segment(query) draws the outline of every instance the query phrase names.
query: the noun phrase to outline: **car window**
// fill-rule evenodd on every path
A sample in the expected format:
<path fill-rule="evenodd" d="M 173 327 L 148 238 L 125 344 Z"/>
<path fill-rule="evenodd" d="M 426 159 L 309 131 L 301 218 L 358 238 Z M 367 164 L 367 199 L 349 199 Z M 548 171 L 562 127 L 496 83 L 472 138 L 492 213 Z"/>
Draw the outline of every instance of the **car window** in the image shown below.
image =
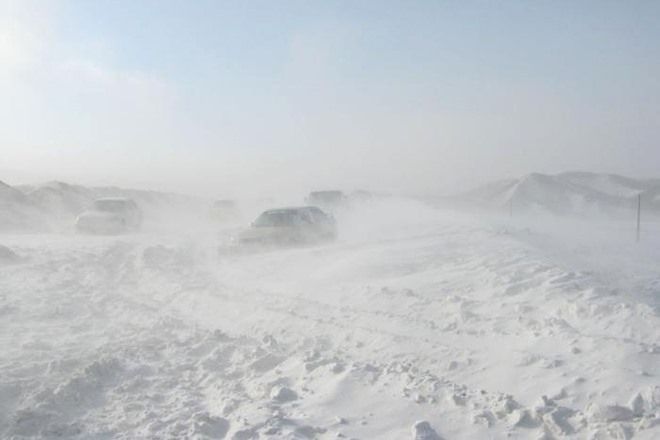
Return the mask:
<path fill-rule="evenodd" d="M 311 207 L 307 209 L 307 212 L 310 218 L 313 222 L 321 222 L 325 220 L 326 216 L 321 210 L 315 207 Z"/>
<path fill-rule="evenodd" d="M 254 223 L 254 226 L 259 227 L 275 227 L 298 226 L 304 223 L 305 219 L 297 211 L 272 211 L 270 212 L 266 212 L 260 215 Z"/>

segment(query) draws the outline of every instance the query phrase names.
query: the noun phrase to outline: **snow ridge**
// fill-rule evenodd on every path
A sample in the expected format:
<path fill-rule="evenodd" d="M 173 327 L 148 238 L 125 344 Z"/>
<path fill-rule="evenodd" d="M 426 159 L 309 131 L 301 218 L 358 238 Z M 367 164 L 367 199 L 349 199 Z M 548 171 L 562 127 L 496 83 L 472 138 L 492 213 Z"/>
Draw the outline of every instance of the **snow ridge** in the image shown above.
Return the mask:
<path fill-rule="evenodd" d="M 532 173 L 517 179 L 510 179 L 492 183 L 452 198 L 453 202 L 460 202 L 494 209 L 530 212 L 543 212 L 562 215 L 571 214 L 603 214 L 614 215 L 629 212 L 636 207 L 638 195 L 641 195 L 645 210 L 656 215 L 660 214 L 660 179 L 634 179 L 617 175 L 582 172 L 568 172 L 555 175 Z"/>

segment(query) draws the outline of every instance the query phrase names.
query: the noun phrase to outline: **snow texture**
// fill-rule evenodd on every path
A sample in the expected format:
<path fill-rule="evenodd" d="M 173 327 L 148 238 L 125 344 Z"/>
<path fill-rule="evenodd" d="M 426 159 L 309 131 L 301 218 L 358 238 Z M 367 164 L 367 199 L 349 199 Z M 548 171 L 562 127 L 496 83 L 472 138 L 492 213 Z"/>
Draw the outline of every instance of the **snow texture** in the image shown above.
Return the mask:
<path fill-rule="evenodd" d="M 660 439 L 660 241 L 653 234 L 638 244 L 608 223 L 596 225 L 569 220 L 562 226 L 461 213 L 402 199 L 383 198 L 337 213 L 340 239 L 332 244 L 237 254 L 218 251 L 233 230 L 188 228 L 174 232 L 146 228 L 142 233 L 117 236 L 87 236 L 68 233 L 7 233 L 0 238 L 0 438 L 89 438 L 306 439 L 356 438 L 469 439 L 500 438 L 529 439 Z M 65 204 L 46 188 L 22 191 L 4 188 L 12 201 L 40 212 L 73 212 L 88 203 L 87 189 L 68 190 Z M 50 206 L 27 196 L 39 190 Z M 164 195 L 153 195 L 152 204 L 163 203 Z"/>
<path fill-rule="evenodd" d="M 636 209 L 638 196 L 641 196 L 645 214 L 649 214 L 656 218 L 660 215 L 660 179 L 634 179 L 616 175 L 579 172 L 570 172 L 556 175 L 548 175 L 533 173 L 519 178 L 492 183 L 463 194 L 443 200 L 465 205 L 491 208 L 519 213 L 524 212 L 550 213 L 559 215 L 576 214 L 584 216 L 625 216 Z"/>

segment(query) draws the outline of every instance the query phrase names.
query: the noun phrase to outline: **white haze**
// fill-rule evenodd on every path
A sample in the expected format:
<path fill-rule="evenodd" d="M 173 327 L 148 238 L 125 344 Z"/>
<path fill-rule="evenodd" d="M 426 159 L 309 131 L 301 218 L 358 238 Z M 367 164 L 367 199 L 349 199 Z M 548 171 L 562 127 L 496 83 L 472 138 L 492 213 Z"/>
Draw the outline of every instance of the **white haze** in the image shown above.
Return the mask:
<path fill-rule="evenodd" d="M 653 177 L 659 159 L 657 114 L 660 90 L 655 79 L 660 75 L 652 5 L 617 9 L 593 7 L 582 26 L 567 19 L 583 11 L 534 9 L 520 10 L 509 5 L 501 12 L 483 16 L 485 33 L 475 48 L 470 28 L 452 24 L 471 10 L 467 7 L 411 8 L 401 12 L 399 20 L 380 10 L 355 11 L 380 18 L 368 28 L 377 35 L 393 28 L 401 38 L 390 41 L 392 54 L 365 36 L 357 19 L 320 19 L 282 32 L 288 38 L 272 80 L 268 76 L 275 66 L 257 65 L 220 49 L 201 58 L 187 57 L 198 64 L 215 55 L 221 63 L 161 72 L 153 66 L 169 48 L 145 49 L 139 64 L 122 62 L 122 53 L 140 49 L 140 41 L 129 43 L 121 39 L 121 32 L 135 32 L 129 24 L 82 35 L 89 40 L 75 39 L 76 8 L 56 2 L 28 2 L 4 0 L 0 12 L 0 81 L 2 130 L 0 168 L 10 183 L 32 183 L 54 179 L 89 185 L 116 185 L 181 192 L 213 197 L 248 196 L 327 187 L 358 188 L 419 195 L 447 194 L 500 178 L 518 176 L 532 171 L 553 173 L 575 169 Z M 537 46 L 526 42 L 514 19 L 528 12 L 529 28 L 538 22 Z M 180 28 L 181 36 L 208 50 L 206 36 L 195 33 L 193 21 Z M 404 20 L 418 21 L 425 32 L 438 32 L 430 49 Z M 163 14 L 175 13 L 166 3 L 154 18 L 143 18 L 160 31 L 163 41 L 170 41 L 170 31 L 157 26 Z M 202 5 L 177 12 L 185 17 L 205 16 Z M 229 63 L 246 63 L 235 77 L 220 67 Z M 239 44 L 252 35 L 247 27 L 226 44 Z M 350 54 L 369 56 L 379 63 L 371 69 Z M 93 19 L 116 11 L 99 9 L 86 11 Z M 412 51 L 395 70 L 391 65 L 405 51 Z M 440 24 L 428 24 L 422 17 L 437 14 Z M 456 58 L 450 41 L 466 53 Z M 438 52 L 415 53 L 416 44 L 424 49 Z M 219 20 L 233 12 L 220 9 Z M 559 52 L 575 63 L 562 63 Z M 563 35 L 552 25 L 566 25 Z M 499 61 L 487 55 L 491 52 L 502 55 Z"/>
<path fill-rule="evenodd" d="M 0 1 L 0 439 L 414 439 L 655 440 L 660 438 L 660 163 L 658 7 L 651 3 L 583 3 L 283 2 L 44 2 Z M 318 204 L 327 215 L 301 207 L 289 225 L 254 222 L 265 210 Z M 313 190 L 340 190 L 340 197 L 313 198 Z M 95 201 L 106 198 L 122 212 L 95 208 Z"/>

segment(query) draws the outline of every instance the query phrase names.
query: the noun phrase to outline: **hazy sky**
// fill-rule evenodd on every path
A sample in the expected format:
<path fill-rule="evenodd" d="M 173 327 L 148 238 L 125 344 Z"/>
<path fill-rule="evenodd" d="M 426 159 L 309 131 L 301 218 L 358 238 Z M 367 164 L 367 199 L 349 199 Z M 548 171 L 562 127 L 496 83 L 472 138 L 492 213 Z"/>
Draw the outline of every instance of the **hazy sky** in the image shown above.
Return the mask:
<path fill-rule="evenodd" d="M 552 172 L 581 169 L 660 177 L 660 2 L 656 1 L 322 1 L 0 1 L 0 180 L 56 179 L 95 184 L 120 184 L 226 196 L 253 191 L 307 190 L 317 188 L 363 188 L 425 193 L 450 191 L 473 183 L 535 171 Z"/>

